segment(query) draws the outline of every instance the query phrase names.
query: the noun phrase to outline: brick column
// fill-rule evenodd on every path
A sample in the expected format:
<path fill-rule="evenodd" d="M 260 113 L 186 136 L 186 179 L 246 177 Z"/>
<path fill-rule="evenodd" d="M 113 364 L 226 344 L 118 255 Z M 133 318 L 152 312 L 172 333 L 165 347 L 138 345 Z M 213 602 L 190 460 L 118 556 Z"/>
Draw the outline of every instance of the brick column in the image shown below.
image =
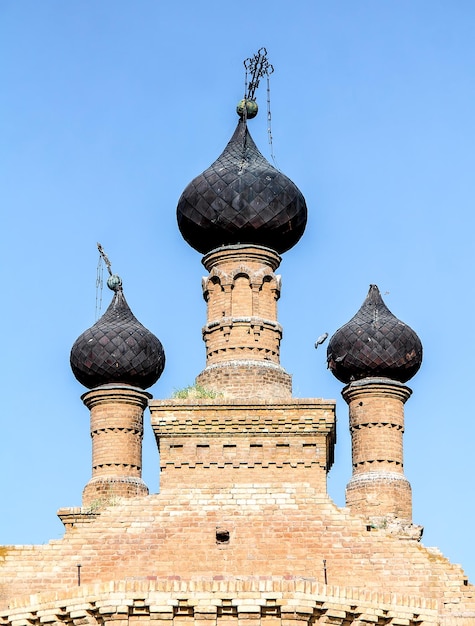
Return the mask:
<path fill-rule="evenodd" d="M 143 413 L 152 395 L 140 389 L 125 385 L 110 385 L 95 388 L 82 396 L 82 400 L 90 412 L 92 447 L 92 477 L 85 487 L 83 493 L 83 507 L 94 505 L 100 506 L 110 504 L 114 497 L 131 497 L 148 494 L 148 489 L 141 477 L 142 465 Z"/>
<path fill-rule="evenodd" d="M 346 504 L 353 512 L 374 520 L 391 516 L 410 522 L 412 518 L 412 502 L 411 487 L 404 475 L 403 460 L 404 405 L 412 392 L 409 388 L 399 382 L 383 378 L 368 378 L 350 383 L 342 391 L 343 397 L 349 406 L 350 430 L 352 441 L 352 463 L 353 473 L 346 490 Z"/>
<path fill-rule="evenodd" d="M 280 343 L 282 336 L 282 328 L 277 320 L 277 302 L 280 296 L 281 277 L 274 274 L 281 261 L 280 256 L 273 250 L 259 246 L 235 245 L 214 250 L 203 257 L 203 263 L 210 275 L 203 279 L 203 294 L 207 304 L 207 322 L 203 329 L 203 337 L 206 347 L 206 368 L 197 378 L 197 384 L 222 393 L 227 397 L 238 398 L 289 398 L 291 394 L 291 378 L 280 365 Z"/>

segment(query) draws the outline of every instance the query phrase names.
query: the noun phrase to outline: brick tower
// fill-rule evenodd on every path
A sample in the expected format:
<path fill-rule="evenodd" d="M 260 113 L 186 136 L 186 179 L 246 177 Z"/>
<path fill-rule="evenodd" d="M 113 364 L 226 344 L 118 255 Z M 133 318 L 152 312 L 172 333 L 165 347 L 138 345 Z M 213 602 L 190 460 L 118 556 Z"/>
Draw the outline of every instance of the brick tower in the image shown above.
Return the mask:
<path fill-rule="evenodd" d="M 152 396 L 144 390 L 158 380 L 164 368 L 165 357 L 161 342 L 135 318 L 124 297 L 121 279 L 116 275 L 110 275 L 107 284 L 114 292 L 114 297 L 109 307 L 102 317 L 76 340 L 71 351 L 71 366 L 76 379 L 91 390 L 81 397 L 90 412 L 92 447 L 92 477 L 83 490 L 83 507 L 95 508 L 111 502 L 117 497 L 131 497 L 148 494 L 148 489 L 142 479 L 143 412 Z"/>
<path fill-rule="evenodd" d="M 186 241 L 204 255 L 202 263 L 210 274 L 202 280 L 203 295 L 207 305 L 207 320 L 202 332 L 206 348 L 206 368 L 196 377 L 199 398 L 155 400 L 150 403 L 152 423 L 160 450 L 161 489 L 204 486 L 222 491 L 239 484 L 249 499 L 257 496 L 263 485 L 276 484 L 283 493 L 287 481 L 309 484 L 323 493 L 326 489 L 326 476 L 332 464 L 335 435 L 334 402 L 317 399 L 293 400 L 291 377 L 280 364 L 280 345 L 282 330 L 277 317 L 277 304 L 281 289 L 281 278 L 274 273 L 280 263 L 282 254 L 298 242 L 304 232 L 307 216 L 306 200 L 295 184 L 270 164 L 259 152 L 249 132 L 244 107 L 237 110 L 240 117 L 234 134 L 218 159 L 186 187 L 178 202 L 177 217 L 180 230 Z"/>
<path fill-rule="evenodd" d="M 347 504 L 353 512 L 363 516 L 376 524 L 387 523 L 388 519 L 397 519 L 406 522 L 412 522 L 412 500 L 410 484 L 404 475 L 403 460 L 404 404 L 413 392 L 403 384 L 418 371 L 422 361 L 422 345 L 416 333 L 392 314 L 384 303 L 376 285 L 371 285 L 366 299 L 356 315 L 333 335 L 328 345 L 328 362 L 330 370 L 338 379 L 348 384 L 341 393 L 349 406 L 350 430 L 352 441 L 352 462 L 353 474 L 346 491 Z"/>
<path fill-rule="evenodd" d="M 206 346 L 206 367 L 197 378 L 198 384 L 229 397 L 273 399 L 291 397 L 291 378 L 280 365 L 280 345 L 282 329 L 277 320 L 277 302 L 280 296 L 281 278 L 274 274 L 281 261 L 280 254 L 296 244 L 305 230 L 307 214 L 305 200 L 295 184 L 269 164 L 258 150 L 248 131 L 246 120 L 241 118 L 231 139 L 222 154 L 211 166 L 188 185 L 179 200 L 177 212 L 179 228 L 188 243 L 204 254 L 203 263 L 209 274 L 203 281 L 203 294 L 207 304 L 207 322 L 203 329 L 203 336 Z"/>
<path fill-rule="evenodd" d="M 203 281 L 203 294 L 207 304 L 207 322 L 203 329 L 203 336 L 206 347 L 206 368 L 197 378 L 197 384 L 232 397 L 291 398 L 291 378 L 280 365 L 280 343 L 283 331 L 277 320 L 277 301 L 280 295 L 281 278 L 273 273 L 280 263 L 280 257 L 274 250 L 256 245 L 235 245 L 222 247 L 212 251 L 203 257 L 203 264 L 210 273 Z"/>

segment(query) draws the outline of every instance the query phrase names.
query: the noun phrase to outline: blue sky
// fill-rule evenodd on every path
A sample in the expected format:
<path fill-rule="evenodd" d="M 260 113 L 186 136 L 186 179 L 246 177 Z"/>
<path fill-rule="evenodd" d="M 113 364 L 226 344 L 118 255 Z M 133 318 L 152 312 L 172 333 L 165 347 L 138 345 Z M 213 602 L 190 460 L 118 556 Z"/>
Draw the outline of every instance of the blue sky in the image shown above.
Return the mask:
<path fill-rule="evenodd" d="M 95 321 L 96 241 L 100 241 L 123 280 L 126 297 L 136 316 L 163 341 L 167 356 L 166 370 L 151 392 L 160 399 L 191 383 L 204 366 L 205 353 L 200 334 L 206 311 L 201 292 L 202 258 L 183 241 L 176 227 L 175 206 L 184 186 L 216 158 L 232 134 L 237 120 L 234 109 L 244 90 L 243 60 L 265 45 L 275 70 L 271 78 L 272 129 L 276 161 L 306 196 L 310 219 L 303 239 L 285 255 L 279 272 L 284 279 L 278 317 L 284 328 L 281 363 L 293 376 L 295 396 L 337 399 L 338 437 L 335 465 L 329 477 L 329 492 L 340 506 L 351 471 L 347 408 L 340 395 L 342 385 L 326 369 L 325 350 L 313 348 L 314 339 L 324 331 L 331 333 L 351 318 L 364 300 L 370 283 L 378 284 L 390 310 L 417 331 L 425 347 L 423 368 L 409 384 L 414 394 L 406 405 L 405 472 L 413 487 L 414 521 L 425 526 L 423 544 L 438 547 L 475 580 L 474 419 L 472 388 L 474 285 L 473 247 L 475 112 L 475 6 L 469 1 L 349 0 L 259 1 L 247 4 L 212 1 L 126 0 L 3 0 L 0 5 L 0 167 L 2 332 L 2 461 L 0 543 L 45 543 L 62 535 L 62 526 L 55 514 L 59 507 L 80 505 L 82 488 L 91 476 L 88 414 L 79 397 L 84 390 L 69 370 L 69 351 L 76 337 Z M 158 490 L 158 458 L 147 417 L 143 475 L 152 492 Z M 249 124 L 253 139 L 269 159 L 266 127 L 264 84 L 257 93 L 262 113 Z M 103 311 L 111 297 L 105 288 Z"/>

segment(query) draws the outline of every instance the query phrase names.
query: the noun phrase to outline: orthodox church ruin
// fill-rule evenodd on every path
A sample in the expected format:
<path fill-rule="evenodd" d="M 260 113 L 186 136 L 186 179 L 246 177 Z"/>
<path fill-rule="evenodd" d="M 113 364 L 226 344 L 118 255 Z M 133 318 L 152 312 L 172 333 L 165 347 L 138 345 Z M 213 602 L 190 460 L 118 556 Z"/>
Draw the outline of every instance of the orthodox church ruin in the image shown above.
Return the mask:
<path fill-rule="evenodd" d="M 87 390 L 81 398 L 90 413 L 92 445 L 92 474 L 83 491 L 81 507 L 59 509 L 65 536 L 46 545 L 0 547 L 0 626 L 308 626 L 324 624 L 339 626 L 466 626 L 475 624 L 475 590 L 458 565 L 451 564 L 440 552 L 421 545 L 421 527 L 413 524 L 411 487 L 403 472 L 404 406 L 412 394 L 407 384 L 422 363 L 422 345 L 416 333 L 387 309 L 375 284 L 354 317 L 331 337 L 328 344 L 328 368 L 343 384 L 342 394 L 349 407 L 353 473 L 346 489 L 347 507 L 338 507 L 327 494 L 326 479 L 333 462 L 335 439 L 335 401 L 318 398 L 294 398 L 291 377 L 280 364 L 281 328 L 276 311 L 282 284 L 277 271 L 283 254 L 297 244 L 306 227 L 306 201 L 296 185 L 261 156 L 248 130 L 248 120 L 255 112 L 255 104 L 243 101 L 236 130 L 219 158 L 187 186 L 177 204 L 178 226 L 186 242 L 201 253 L 207 274 L 201 283 L 208 313 L 203 331 L 207 363 L 196 379 L 196 392 L 184 398 L 156 399 L 146 390 L 157 381 L 166 363 L 161 341 L 135 318 L 126 300 L 121 279 L 113 273 L 108 280 L 114 296 L 105 314 L 76 340 L 71 352 L 71 370 Z M 160 494 L 150 494 L 141 474 L 144 414 L 150 419 L 160 453 Z"/>

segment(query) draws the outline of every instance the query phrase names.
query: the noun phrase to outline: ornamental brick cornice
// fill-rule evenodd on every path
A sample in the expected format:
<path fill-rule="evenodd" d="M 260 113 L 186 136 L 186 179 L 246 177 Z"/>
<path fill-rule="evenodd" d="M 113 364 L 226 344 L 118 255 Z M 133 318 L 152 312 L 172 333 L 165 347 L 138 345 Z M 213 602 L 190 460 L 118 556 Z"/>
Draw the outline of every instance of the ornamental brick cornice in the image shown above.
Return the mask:
<path fill-rule="evenodd" d="M 349 383 L 342 391 L 342 396 L 348 404 L 360 396 L 367 395 L 374 397 L 385 397 L 389 396 L 397 398 L 404 404 L 412 394 L 412 390 L 402 383 L 391 379 L 390 378 L 367 378 Z"/>
<path fill-rule="evenodd" d="M 292 399 L 288 401 L 273 402 L 267 401 L 258 402 L 253 400 L 252 404 L 237 400 L 215 398 L 209 399 L 184 399 L 152 400 L 149 404 L 152 417 L 152 426 L 162 437 L 168 435 L 195 436 L 199 432 L 248 436 L 252 433 L 264 436 L 273 436 L 277 434 L 308 434 L 317 433 L 326 434 L 333 433 L 335 429 L 335 404 L 334 400 L 312 399 Z"/>
<path fill-rule="evenodd" d="M 253 263 L 260 263 L 270 266 L 274 272 L 279 267 L 281 260 L 281 256 L 275 251 L 269 248 L 262 246 L 255 246 L 243 244 L 239 245 L 225 246 L 220 248 L 214 249 L 203 257 L 202 262 L 209 273 L 218 264 L 225 262 L 239 265 L 246 262 Z"/>
<path fill-rule="evenodd" d="M 9 607 L 0 612 L 0 626 L 40 626 L 40 624 L 99 625 L 120 621 L 121 625 L 135 623 L 139 620 L 159 620 L 173 626 L 186 622 L 195 626 L 204 624 L 216 626 L 222 623 L 240 625 L 242 619 L 258 620 L 259 625 L 272 624 L 333 624 L 337 626 L 432 626 L 440 625 L 437 601 L 421 598 L 361 589 L 323 585 L 311 579 L 253 578 L 234 579 L 217 576 L 210 580 L 182 580 L 175 576 L 164 579 L 114 581 L 98 585 L 80 587 L 63 592 L 41 594 L 14 600 Z"/>
<path fill-rule="evenodd" d="M 148 400 L 152 398 L 152 394 L 137 387 L 122 385 L 108 384 L 93 389 L 83 394 L 81 398 L 84 403 L 89 410 L 98 405 L 106 403 L 124 403 L 132 405 L 134 404 L 143 409 L 147 408 Z"/>

